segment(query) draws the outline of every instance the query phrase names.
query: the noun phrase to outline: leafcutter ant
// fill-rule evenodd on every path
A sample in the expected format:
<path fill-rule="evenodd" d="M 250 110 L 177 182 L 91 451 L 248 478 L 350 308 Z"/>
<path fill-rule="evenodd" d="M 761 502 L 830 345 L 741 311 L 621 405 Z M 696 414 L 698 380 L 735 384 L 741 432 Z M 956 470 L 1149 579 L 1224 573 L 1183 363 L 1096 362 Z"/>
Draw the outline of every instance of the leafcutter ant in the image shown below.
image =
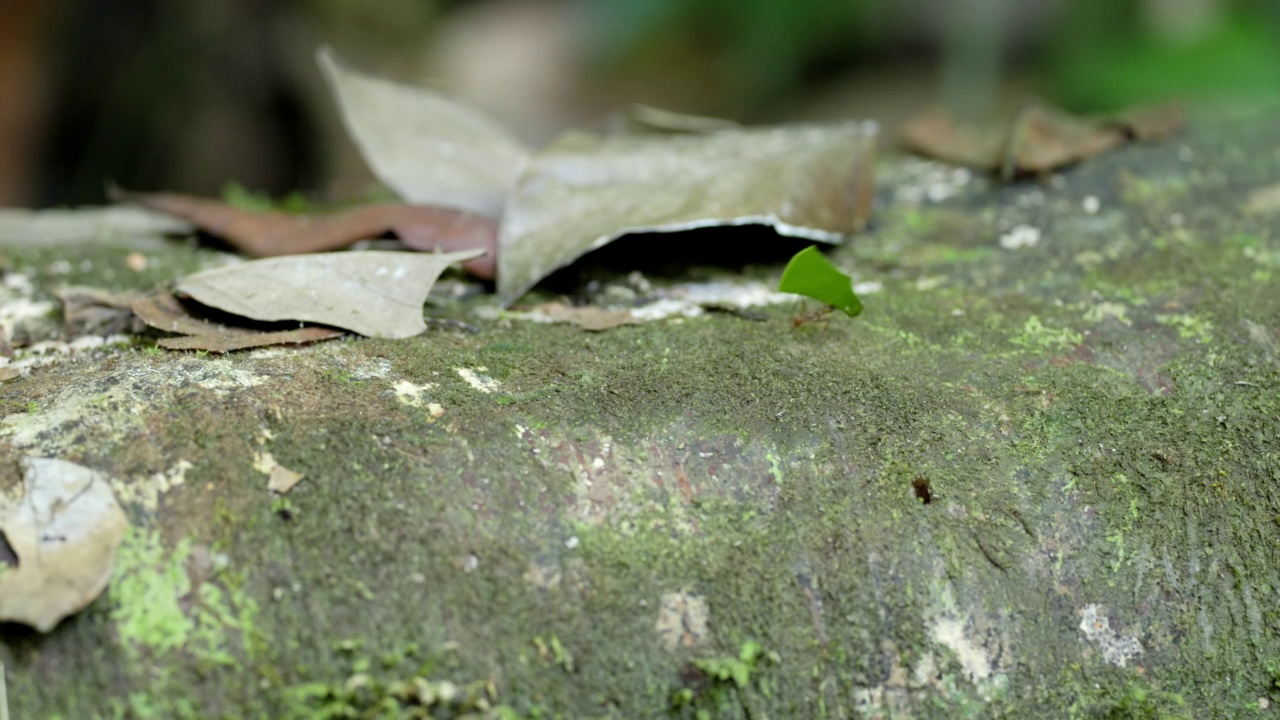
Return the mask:
<path fill-rule="evenodd" d="M 834 306 L 824 303 L 814 310 L 807 310 L 806 306 L 802 300 L 797 306 L 797 314 L 792 317 L 793 328 L 799 328 L 803 325 L 821 323 L 824 328 L 826 327 L 832 312 L 835 310 Z"/>

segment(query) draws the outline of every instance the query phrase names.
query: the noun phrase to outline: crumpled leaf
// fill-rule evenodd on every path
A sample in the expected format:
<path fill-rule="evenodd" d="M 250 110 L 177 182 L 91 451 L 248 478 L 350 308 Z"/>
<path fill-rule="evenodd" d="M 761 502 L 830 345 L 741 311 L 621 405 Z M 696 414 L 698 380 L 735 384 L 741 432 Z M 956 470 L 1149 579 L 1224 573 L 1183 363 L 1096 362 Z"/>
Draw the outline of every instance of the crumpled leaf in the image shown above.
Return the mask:
<path fill-rule="evenodd" d="M 1030 103 L 1010 120 L 988 126 L 977 126 L 959 123 L 940 108 L 931 109 L 908 122 L 902 129 L 902 141 L 910 150 L 950 163 L 999 172 L 1006 180 L 1023 173 L 1046 173 L 1110 150 L 1131 141 L 1152 141 L 1168 136 L 1181 128 L 1183 117 L 1180 108 L 1173 106 L 1137 110 L 1108 119 L 1099 120 L 1080 118 L 1048 106 Z"/>
<path fill-rule="evenodd" d="M 571 132 L 535 155 L 521 173 L 504 213 L 499 239 L 497 286 L 500 303 L 507 305 L 549 273 L 623 235 L 640 232 L 669 232 L 711 226 L 760 224 L 773 227 L 779 234 L 835 243 L 864 227 L 873 195 L 873 162 L 876 134 L 875 125 L 855 122 L 829 126 L 800 125 L 763 129 L 729 129 L 707 134 L 601 137 Z"/>
<path fill-rule="evenodd" d="M 131 193 L 112 188 L 111 198 L 119 202 L 131 202 L 184 219 L 251 256 L 266 257 L 321 252 L 345 248 L 358 241 L 392 232 L 408 247 L 426 251 L 452 251 L 482 247 L 488 253 L 463 267 L 483 279 L 493 279 L 497 224 L 492 219 L 454 209 L 397 203 L 373 203 L 325 214 L 301 215 L 275 210 L 247 209 L 220 201 L 173 193 Z"/>
<path fill-rule="evenodd" d="M 75 337 L 88 334 L 105 335 L 129 331 L 133 315 L 130 307 L 131 303 L 142 297 L 139 293 L 129 291 L 119 292 L 84 286 L 65 286 L 56 289 L 54 293 L 62 304 L 64 324 L 71 336 Z"/>
<path fill-rule="evenodd" d="M 531 154 L 490 118 L 434 93 L 358 74 L 344 67 L 327 48 L 317 58 L 329 79 L 349 130 L 375 174 L 408 200 L 459 207 L 502 217 L 496 258 L 499 301 L 506 306 L 545 275 L 622 235 L 638 232 L 670 232 L 709 226 L 763 224 L 784 234 L 835 243 L 864 226 L 873 196 L 874 123 L 743 129 L 724 122 L 650 109 L 640 123 L 693 133 L 596 137 L 582 133 L 568 133 L 546 149 Z"/>
<path fill-rule="evenodd" d="M 529 151 L 505 129 L 483 113 L 436 93 L 362 74 L 346 66 L 330 48 L 320 48 L 316 58 L 336 98 L 345 125 L 375 175 L 409 203 L 454 207 L 489 216 L 499 216 L 512 180 Z"/>
<path fill-rule="evenodd" d="M 58 459 L 28 457 L 23 460 L 24 496 L 18 501 L 0 505 L 0 557 L 10 561 L 0 561 L 0 620 L 24 623 L 41 632 L 50 632 L 61 619 L 86 607 L 105 589 L 111 577 L 116 550 L 128 529 L 128 522 L 104 476 L 84 466 Z"/>
<path fill-rule="evenodd" d="M 802 295 L 830 305 L 851 317 L 856 316 L 862 312 L 862 303 L 853 290 L 851 278 L 841 271 L 813 245 L 793 256 L 784 270 L 778 291 Z"/>
<path fill-rule="evenodd" d="M 202 271 L 183 279 L 175 290 L 203 304 L 236 315 L 262 321 L 298 320 L 343 328 L 371 337 L 408 338 L 426 330 L 422 307 L 435 280 L 450 265 L 478 257 L 484 250 L 469 250 L 450 253 L 428 253 L 372 251 L 308 254 L 251 261 Z"/>
<path fill-rule="evenodd" d="M 212 322 L 191 315 L 189 309 L 168 291 L 158 290 L 148 295 L 135 299 L 131 304 L 132 312 L 147 325 L 168 332 L 179 333 L 184 337 L 164 338 L 156 343 L 163 348 L 178 350 L 201 350 L 222 353 L 251 348 L 282 344 L 302 344 L 342 336 L 344 331 L 328 327 L 312 326 L 279 331 L 267 331 Z"/>

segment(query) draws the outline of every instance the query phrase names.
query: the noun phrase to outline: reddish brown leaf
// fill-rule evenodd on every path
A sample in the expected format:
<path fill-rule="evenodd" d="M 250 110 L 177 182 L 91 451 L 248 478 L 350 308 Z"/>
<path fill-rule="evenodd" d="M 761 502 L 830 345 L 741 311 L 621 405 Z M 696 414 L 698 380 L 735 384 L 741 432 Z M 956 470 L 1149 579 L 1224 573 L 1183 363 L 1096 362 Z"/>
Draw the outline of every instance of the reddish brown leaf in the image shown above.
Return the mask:
<path fill-rule="evenodd" d="M 160 289 L 146 296 L 135 300 L 129 305 L 134 313 L 146 324 L 162 331 L 186 335 L 217 335 L 230 337 L 249 335 L 255 332 L 249 329 L 217 324 L 192 316 L 172 293 Z"/>
<path fill-rule="evenodd" d="M 993 125 L 977 126 L 958 122 L 940 109 L 931 109 L 904 125 L 901 137 L 903 143 L 911 150 L 947 162 L 987 170 L 998 170 L 1005 178 L 1024 173 L 1045 173 L 1107 151 L 1132 140 L 1143 141 L 1159 139 L 1176 132 L 1182 125 L 1182 111 L 1174 106 L 1136 110 L 1109 120 L 1094 120 L 1079 118 L 1047 106 L 1030 105 L 1011 119 Z"/>
<path fill-rule="evenodd" d="M 131 193 L 113 189 L 110 196 L 117 202 L 130 202 L 187 220 L 204 230 L 223 239 L 238 250 L 255 257 L 268 257 L 328 251 L 344 248 L 357 241 L 392 232 L 406 245 L 416 250 L 449 252 L 474 248 L 486 248 L 486 255 L 463 264 L 464 269 L 483 279 L 494 279 L 497 224 L 493 219 L 453 209 L 396 203 L 378 203 L 362 205 L 338 212 L 316 215 L 296 215 L 278 211 L 259 211 L 236 208 L 220 201 L 172 193 Z"/>
<path fill-rule="evenodd" d="M 249 348 L 280 344 L 301 344 L 341 336 L 345 331 L 319 326 L 311 326 L 281 331 L 264 332 L 248 328 L 217 324 L 191 315 L 172 293 L 159 290 L 133 301 L 131 307 L 135 314 L 149 326 L 168 332 L 181 333 L 182 337 L 163 338 L 157 344 L 167 349 L 200 350 L 222 353 Z"/>
<path fill-rule="evenodd" d="M 286 331 L 265 332 L 231 336 L 213 335 L 198 335 L 167 338 L 158 341 L 158 345 L 167 349 L 182 350 L 203 350 L 220 353 L 265 346 L 285 344 L 303 344 L 337 337 L 343 335 L 344 331 L 315 325 Z"/>

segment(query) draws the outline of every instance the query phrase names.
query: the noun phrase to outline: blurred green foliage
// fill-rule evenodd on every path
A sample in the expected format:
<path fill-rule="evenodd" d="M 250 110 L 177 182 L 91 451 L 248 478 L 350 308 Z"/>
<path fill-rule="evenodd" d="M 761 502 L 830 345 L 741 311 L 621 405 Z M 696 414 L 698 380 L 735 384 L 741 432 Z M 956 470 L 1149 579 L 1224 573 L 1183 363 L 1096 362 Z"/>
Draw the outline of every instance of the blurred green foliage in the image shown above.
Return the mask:
<path fill-rule="evenodd" d="M 1079 0 L 1067 4 L 1062 21 L 1047 41 L 1043 65 L 1046 92 L 1060 104 L 1079 110 L 1112 110 L 1136 103 L 1178 96 L 1190 99 L 1242 102 L 1272 100 L 1280 96 L 1280 4 L 1267 0 L 1180 0 L 1185 6 L 1204 4 L 1208 9 L 1198 23 L 1178 28 L 1176 18 L 1168 28 L 1143 7 L 1154 5 L 1136 0 Z M 1165 3 L 1173 11 L 1179 10 L 1173 3 Z"/>
<path fill-rule="evenodd" d="M 730 102 L 750 111 L 792 95 L 816 75 L 835 66 L 867 72 L 900 61 L 965 62 L 965 57 L 942 49 L 970 41 L 974 29 L 963 27 L 967 18 L 994 13 L 995 29 L 987 35 L 1004 62 L 989 68 L 997 77 L 969 77 L 966 81 L 975 92 L 1008 79 L 1012 71 L 1031 76 L 1033 88 L 1052 101 L 1074 110 L 1113 110 L 1138 102 L 1173 97 L 1266 101 L 1280 96 L 1280 2 L 1261 0 L 1044 0 L 1032 14 L 1017 0 L 938 0 L 933 3 L 896 3 L 880 0 L 616 0 L 590 4 L 593 54 L 606 74 L 628 67 L 637 72 L 679 72 L 691 57 L 714 68 L 715 92 L 728 94 Z"/>

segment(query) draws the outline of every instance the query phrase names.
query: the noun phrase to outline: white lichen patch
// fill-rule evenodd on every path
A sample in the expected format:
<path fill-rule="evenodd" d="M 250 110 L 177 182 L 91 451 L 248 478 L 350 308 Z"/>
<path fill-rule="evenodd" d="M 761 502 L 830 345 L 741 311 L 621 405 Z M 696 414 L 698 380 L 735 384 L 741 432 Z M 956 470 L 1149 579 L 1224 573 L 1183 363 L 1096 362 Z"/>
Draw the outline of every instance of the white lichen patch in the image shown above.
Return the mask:
<path fill-rule="evenodd" d="M 1079 628 L 1085 636 L 1099 651 L 1106 662 L 1119 667 L 1125 667 L 1126 663 L 1144 652 L 1144 648 L 1136 637 L 1131 635 L 1121 635 L 1111 628 L 1109 617 L 1105 615 L 1101 606 L 1092 602 L 1079 611 L 1081 618 Z"/>
<path fill-rule="evenodd" d="M 955 618 L 945 617 L 937 617 L 929 624 L 930 636 L 933 641 L 950 649 L 972 683 L 979 683 L 987 680 L 992 676 L 993 670 L 992 660 L 986 649 L 981 645 L 972 641 L 965 633 L 964 623 Z"/>
<path fill-rule="evenodd" d="M 692 592 L 685 587 L 677 591 L 663 594 L 660 600 L 658 615 L 654 626 L 664 647 L 669 651 L 697 646 L 709 639 L 709 612 L 706 600 L 700 595 Z"/>
<path fill-rule="evenodd" d="M 392 390 L 397 401 L 411 407 L 421 407 L 427 402 L 424 394 L 435 387 L 435 383 L 416 384 L 406 380 L 400 380 L 392 384 Z"/>
<path fill-rule="evenodd" d="M 138 505 L 150 512 L 157 510 L 160 498 L 171 490 L 184 484 L 186 472 L 194 467 L 189 461 L 180 460 L 167 471 L 126 480 L 112 478 L 111 486 L 118 500 L 123 504 Z"/>
<path fill-rule="evenodd" d="M 920 205 L 926 202 L 937 203 L 958 195 L 973 181 L 973 175 L 970 170 L 956 167 L 939 162 L 914 158 L 904 158 L 895 166 L 896 173 L 901 176 L 898 186 L 894 190 L 894 196 L 898 204 Z"/>
<path fill-rule="evenodd" d="M 45 456 L 58 457 L 90 441 L 100 446 L 108 446 L 145 432 L 144 413 L 148 408 L 165 407 L 171 394 L 195 386 L 221 393 L 262 384 L 265 379 L 246 368 L 228 361 L 191 358 L 184 362 L 157 366 L 139 365 L 102 375 L 73 380 L 47 399 L 43 399 L 28 412 L 14 413 L 0 420 L 0 432 L 16 449 Z"/>
<path fill-rule="evenodd" d="M 1041 232 L 1038 228 L 1028 225 L 1020 225 L 999 237 L 999 244 L 1003 249 L 1013 250 L 1025 247 L 1034 247 L 1041 241 Z"/>
<path fill-rule="evenodd" d="M 35 288 L 30 278 L 23 273 L 8 273 L 0 277 L 0 342 L 9 342 L 19 329 L 30 330 L 32 326 L 48 317 L 54 309 L 53 302 L 34 300 Z"/>
<path fill-rule="evenodd" d="M 674 318 L 689 318 L 705 315 L 707 307 L 744 310 L 756 307 L 797 302 L 797 295 L 778 292 L 770 285 L 756 281 L 741 282 L 715 281 L 706 282 L 682 283 L 656 289 L 646 295 L 647 301 L 639 304 L 629 303 L 623 306 L 607 305 L 623 314 L 626 322 L 649 322 Z M 488 319 L 516 319 L 531 322 L 548 323 L 565 322 L 564 318 L 555 316 L 541 307 L 525 312 L 490 311 L 477 313 Z M 867 292 L 875 292 L 881 288 L 875 283 L 875 287 Z M 621 320 L 609 326 L 624 324 Z"/>
<path fill-rule="evenodd" d="M 500 383 L 496 380 L 484 374 L 488 370 L 487 367 L 480 366 L 473 369 L 459 367 L 454 369 L 458 375 L 474 389 L 485 394 L 489 394 L 500 390 Z"/>
<path fill-rule="evenodd" d="M 381 379 L 389 376 L 391 371 L 391 365 L 390 361 L 383 359 L 379 359 L 364 363 L 351 370 L 351 379 L 358 380 Z"/>
<path fill-rule="evenodd" d="M 68 359 L 77 357 L 87 352 L 115 345 L 124 345 L 132 340 L 126 335 L 115 335 L 104 337 L 88 335 L 78 338 L 70 342 L 56 341 L 41 341 L 15 350 L 12 358 L 0 357 L 0 366 L 25 376 L 34 368 L 51 366 Z"/>
<path fill-rule="evenodd" d="M 665 299 L 675 300 L 698 306 L 714 305 L 722 307 L 749 308 L 790 302 L 794 302 L 795 296 L 789 293 L 781 293 L 760 282 L 739 282 L 717 281 L 715 282 L 681 283 L 665 289 L 661 294 Z"/>

